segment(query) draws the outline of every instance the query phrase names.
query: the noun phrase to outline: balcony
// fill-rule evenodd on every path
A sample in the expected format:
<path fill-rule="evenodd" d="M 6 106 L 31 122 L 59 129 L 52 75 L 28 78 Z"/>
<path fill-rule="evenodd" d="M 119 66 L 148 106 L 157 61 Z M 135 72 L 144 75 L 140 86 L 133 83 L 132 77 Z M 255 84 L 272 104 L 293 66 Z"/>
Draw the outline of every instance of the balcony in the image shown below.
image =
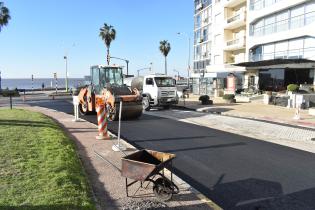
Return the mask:
<path fill-rule="evenodd" d="M 235 7 L 236 6 L 245 2 L 247 1 L 245 0 L 226 0 L 224 4 L 224 7 L 231 8 Z"/>
<path fill-rule="evenodd" d="M 242 37 L 238 38 L 226 41 L 226 43 L 224 49 L 224 50 L 229 51 L 236 50 L 245 49 L 245 37 Z"/>
<path fill-rule="evenodd" d="M 239 27 L 247 25 L 246 24 L 246 11 L 247 10 L 243 9 L 239 11 L 232 16 L 228 17 L 225 21 L 225 25 L 224 28 L 230 30 L 235 29 Z"/>

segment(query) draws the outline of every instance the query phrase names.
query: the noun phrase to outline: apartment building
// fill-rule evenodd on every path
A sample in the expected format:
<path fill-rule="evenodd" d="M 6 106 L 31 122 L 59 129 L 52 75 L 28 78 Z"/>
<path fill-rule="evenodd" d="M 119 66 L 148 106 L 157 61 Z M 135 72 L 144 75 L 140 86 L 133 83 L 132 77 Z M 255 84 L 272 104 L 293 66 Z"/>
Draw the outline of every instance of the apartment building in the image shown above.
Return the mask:
<path fill-rule="evenodd" d="M 205 94 L 214 95 L 213 88 L 219 88 L 224 89 L 227 85 L 226 79 L 228 75 L 232 74 L 237 78 L 236 85 L 237 89 L 242 89 L 281 90 L 285 88 L 287 84 L 293 83 L 304 84 L 314 84 L 315 37 L 315 0 L 219 0 L 195 0 L 194 57 L 193 89 L 195 94 Z"/>
<path fill-rule="evenodd" d="M 248 2 L 247 29 L 248 27 L 246 49 L 248 61 L 239 65 L 246 67 L 245 82 L 244 87 L 257 88 L 261 90 L 269 90 L 276 91 L 285 90 L 287 85 L 292 83 L 314 85 L 315 51 L 315 0 L 251 0 Z"/>
<path fill-rule="evenodd" d="M 195 13 L 194 17 L 195 23 L 194 34 L 195 38 L 194 47 L 194 73 L 192 74 L 193 80 L 193 90 L 195 94 L 205 94 L 214 95 L 214 87 L 223 88 L 226 86 L 226 79 L 229 74 L 234 74 L 237 78 L 237 84 L 240 89 L 243 83 L 245 68 L 234 66 L 231 64 L 245 62 L 246 41 L 247 32 L 246 27 L 246 13 L 247 7 L 246 0 L 195 0 Z"/>

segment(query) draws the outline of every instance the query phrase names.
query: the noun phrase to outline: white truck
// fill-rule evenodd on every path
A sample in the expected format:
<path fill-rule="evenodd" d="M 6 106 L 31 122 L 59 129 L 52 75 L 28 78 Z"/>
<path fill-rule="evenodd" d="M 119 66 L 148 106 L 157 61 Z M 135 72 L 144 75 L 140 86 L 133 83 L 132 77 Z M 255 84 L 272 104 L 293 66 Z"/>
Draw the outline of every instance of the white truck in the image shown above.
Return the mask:
<path fill-rule="evenodd" d="M 178 103 L 178 98 L 177 93 L 176 82 L 173 78 L 163 74 L 150 74 L 150 75 L 131 78 L 126 79 L 126 84 L 132 88 L 137 88 L 141 93 L 143 97 L 142 101 L 144 110 L 149 111 L 153 107 L 163 107 L 167 109 L 172 105 Z"/>

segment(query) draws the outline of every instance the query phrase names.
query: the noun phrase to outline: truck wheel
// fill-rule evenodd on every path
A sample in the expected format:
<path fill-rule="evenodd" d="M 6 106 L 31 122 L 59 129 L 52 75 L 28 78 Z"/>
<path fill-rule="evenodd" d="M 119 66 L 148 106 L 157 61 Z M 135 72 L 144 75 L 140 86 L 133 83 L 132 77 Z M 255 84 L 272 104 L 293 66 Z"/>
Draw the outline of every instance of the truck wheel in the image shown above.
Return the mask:
<path fill-rule="evenodd" d="M 143 106 L 143 110 L 148 111 L 149 111 L 151 107 L 150 108 L 149 98 L 147 97 L 143 97 L 142 104 Z"/>
<path fill-rule="evenodd" d="M 170 105 L 164 105 L 163 108 L 167 110 L 170 109 Z"/>
<path fill-rule="evenodd" d="M 88 114 L 88 110 L 87 103 L 81 104 L 80 102 L 79 107 L 79 111 L 82 116 L 83 114 L 83 116 Z"/>

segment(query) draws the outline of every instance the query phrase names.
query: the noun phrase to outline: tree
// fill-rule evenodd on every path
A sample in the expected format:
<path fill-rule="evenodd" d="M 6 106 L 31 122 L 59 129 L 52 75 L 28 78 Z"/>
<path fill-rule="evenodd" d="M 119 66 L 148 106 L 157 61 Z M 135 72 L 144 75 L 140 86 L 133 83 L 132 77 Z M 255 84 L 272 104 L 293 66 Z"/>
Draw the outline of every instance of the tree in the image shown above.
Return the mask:
<path fill-rule="evenodd" d="M 167 76 L 167 56 L 171 49 L 170 43 L 166 40 L 162 40 L 164 41 L 160 41 L 160 45 L 159 48 L 162 54 L 164 55 L 165 59 L 165 73 Z"/>
<path fill-rule="evenodd" d="M 0 2 L 0 32 L 2 28 L 2 27 L 6 26 L 11 18 L 10 15 L 9 9 L 6 7 L 5 7 L 3 2 Z"/>
<path fill-rule="evenodd" d="M 113 26 L 109 25 L 108 26 L 105 22 L 104 25 L 101 29 L 100 27 L 100 31 L 99 35 L 105 43 L 105 44 L 107 48 L 107 62 L 108 66 L 110 62 L 110 55 L 109 51 L 111 42 L 114 40 L 115 40 L 116 35 L 116 31 Z"/>

